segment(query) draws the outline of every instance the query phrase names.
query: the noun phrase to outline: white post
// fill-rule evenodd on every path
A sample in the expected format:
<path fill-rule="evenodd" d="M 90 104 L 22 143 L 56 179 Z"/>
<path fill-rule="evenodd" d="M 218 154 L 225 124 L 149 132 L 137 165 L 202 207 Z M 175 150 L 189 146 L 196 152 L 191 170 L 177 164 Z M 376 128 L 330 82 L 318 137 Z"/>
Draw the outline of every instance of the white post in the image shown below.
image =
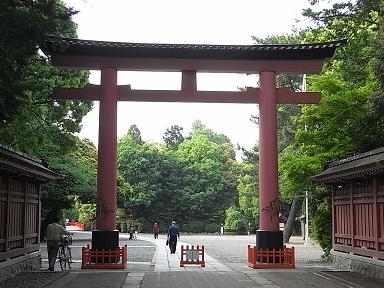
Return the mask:
<path fill-rule="evenodd" d="M 308 213 L 309 215 L 308 202 L 308 192 L 306 189 L 305 194 L 305 211 L 306 209 L 305 218 L 305 245 L 308 245 L 309 243 L 309 220 Z M 302 87 L 302 91 L 305 92 L 307 91 L 306 74 L 304 74 L 303 77 Z M 305 125 L 305 131 L 307 131 L 307 125 Z"/>
<path fill-rule="evenodd" d="M 309 211 L 308 206 L 308 191 L 306 191 L 305 201 L 306 207 L 305 206 L 306 210 L 306 216 L 305 220 L 306 218 L 305 225 L 305 245 L 308 245 L 309 243 L 309 220 L 308 213 L 309 215 L 308 209 Z"/>

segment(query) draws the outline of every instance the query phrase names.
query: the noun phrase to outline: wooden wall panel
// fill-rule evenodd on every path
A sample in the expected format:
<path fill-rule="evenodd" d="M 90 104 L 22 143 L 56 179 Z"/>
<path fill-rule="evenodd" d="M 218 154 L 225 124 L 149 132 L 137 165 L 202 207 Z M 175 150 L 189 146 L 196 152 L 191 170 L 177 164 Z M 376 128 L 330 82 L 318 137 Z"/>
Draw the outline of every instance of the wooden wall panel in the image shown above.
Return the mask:
<path fill-rule="evenodd" d="M 333 223 L 334 239 L 334 249 L 339 251 L 350 252 L 360 255 L 383 259 L 384 245 L 384 183 L 382 175 L 373 180 L 373 177 L 355 180 L 353 180 L 349 183 L 343 183 L 333 186 L 333 213 L 334 219 Z"/>

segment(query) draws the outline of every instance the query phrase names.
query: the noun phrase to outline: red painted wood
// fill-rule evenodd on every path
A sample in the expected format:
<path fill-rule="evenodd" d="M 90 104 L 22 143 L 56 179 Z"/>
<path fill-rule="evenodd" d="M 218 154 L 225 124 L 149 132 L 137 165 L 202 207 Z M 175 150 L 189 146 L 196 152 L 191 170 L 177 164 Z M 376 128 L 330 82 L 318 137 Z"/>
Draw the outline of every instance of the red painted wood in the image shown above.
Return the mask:
<path fill-rule="evenodd" d="M 375 176 L 378 178 L 370 178 L 363 181 L 357 182 L 352 181 L 340 188 L 335 185 L 332 190 L 333 220 L 333 246 L 336 251 L 351 252 L 360 255 L 371 257 L 377 257 L 384 260 L 384 239 L 383 235 L 384 227 L 384 203 L 380 202 L 381 192 L 381 181 L 380 176 Z M 349 203 L 345 201 L 342 194 L 349 198 Z"/>
<path fill-rule="evenodd" d="M 103 68 L 101 75 L 101 87 L 99 121 L 98 163 L 97 188 L 97 193 L 96 228 L 100 230 L 116 230 L 116 202 L 117 156 L 117 70 L 113 68 Z"/>
<path fill-rule="evenodd" d="M 259 88 L 249 88 L 244 91 L 205 91 L 187 90 L 194 88 L 186 88 L 182 90 L 139 90 L 131 89 L 130 85 L 119 85 L 117 88 L 117 95 L 118 101 L 131 101 L 154 102 L 184 102 L 207 103 L 236 103 L 255 104 L 259 103 L 260 95 Z M 54 99 L 59 100 L 67 100 L 76 99 L 86 101 L 100 101 L 101 86 L 97 85 L 89 85 L 83 88 L 56 88 L 54 91 Z M 293 92 L 288 88 L 277 88 L 277 104 L 317 104 L 320 100 L 320 93 L 314 92 Z M 184 84 L 188 87 L 189 84 Z"/>
<path fill-rule="evenodd" d="M 278 217 L 279 209 L 278 182 L 277 167 L 277 129 L 276 84 L 276 76 L 274 72 L 260 72 L 260 93 L 259 116 L 259 184 L 260 230 L 279 230 L 279 225 Z"/>
<path fill-rule="evenodd" d="M 100 70 L 105 67 L 114 67 L 121 71 L 125 70 L 130 71 L 157 71 L 172 72 L 191 71 L 204 72 L 247 73 L 255 73 L 263 71 L 275 71 L 281 73 L 321 73 L 325 59 L 289 60 L 247 60 L 243 61 L 237 60 L 186 59 L 152 58 L 118 57 L 102 57 L 82 55 L 74 55 L 52 54 L 51 57 L 53 65 L 70 68 L 77 68 L 95 70 Z"/>

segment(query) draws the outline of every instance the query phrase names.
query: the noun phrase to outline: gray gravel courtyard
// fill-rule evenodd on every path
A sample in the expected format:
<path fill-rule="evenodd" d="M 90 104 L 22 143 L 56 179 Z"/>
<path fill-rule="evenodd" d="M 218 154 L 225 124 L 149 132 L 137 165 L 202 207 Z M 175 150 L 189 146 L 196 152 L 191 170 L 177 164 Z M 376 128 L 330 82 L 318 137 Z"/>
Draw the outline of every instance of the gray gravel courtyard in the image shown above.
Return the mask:
<path fill-rule="evenodd" d="M 255 235 L 226 235 L 188 234 L 180 234 L 180 241 L 195 245 L 204 245 L 206 253 L 217 260 L 225 264 L 230 264 L 247 263 L 247 245 L 255 245 L 256 241 Z M 291 237 L 292 243 L 288 243 L 286 247 L 295 247 L 295 256 L 297 265 L 305 266 L 320 265 L 327 265 L 330 263 L 323 263 L 321 256 L 323 252 L 320 246 L 316 244 L 313 240 L 310 245 L 306 246 L 303 243 L 305 242 L 299 237 Z M 160 235 L 160 238 L 166 239 L 166 235 Z M 148 237 L 153 237 L 149 234 L 143 234 Z"/>
<path fill-rule="evenodd" d="M 138 239 L 132 240 L 128 240 L 128 235 L 121 233 L 120 238 L 119 245 L 122 246 L 127 245 L 128 249 L 128 262 L 151 262 L 156 250 L 156 245 L 150 242 Z M 74 262 L 81 262 L 81 248 L 86 246 L 87 244 L 91 246 L 91 232 L 79 232 L 75 231 L 73 238 L 73 242 L 71 246 L 72 258 Z M 41 253 L 43 261 L 47 259 L 47 254 L 46 243 L 42 241 L 41 246 Z"/>

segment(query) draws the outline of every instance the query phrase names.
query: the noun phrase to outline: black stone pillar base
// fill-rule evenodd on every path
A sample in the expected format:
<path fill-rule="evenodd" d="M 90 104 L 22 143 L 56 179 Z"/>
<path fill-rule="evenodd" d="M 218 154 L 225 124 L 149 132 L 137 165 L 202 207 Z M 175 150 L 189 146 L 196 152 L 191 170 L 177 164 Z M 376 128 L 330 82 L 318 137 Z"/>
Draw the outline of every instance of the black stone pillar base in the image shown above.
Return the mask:
<path fill-rule="evenodd" d="M 106 249 L 117 250 L 119 247 L 119 234 L 118 230 L 93 230 L 92 233 L 92 247 L 90 247 L 94 250 L 99 250 Z"/>
<path fill-rule="evenodd" d="M 119 248 L 119 234 L 118 230 L 93 230 L 92 233 L 92 244 L 91 249 L 94 250 L 118 250 Z M 102 258 L 104 257 L 91 257 L 91 262 L 94 263 L 116 263 L 117 259 L 112 257 L 110 258 L 105 256 L 103 260 Z"/>
<path fill-rule="evenodd" d="M 283 231 L 277 230 L 257 230 L 256 233 L 256 248 L 259 249 L 283 249 Z"/>

